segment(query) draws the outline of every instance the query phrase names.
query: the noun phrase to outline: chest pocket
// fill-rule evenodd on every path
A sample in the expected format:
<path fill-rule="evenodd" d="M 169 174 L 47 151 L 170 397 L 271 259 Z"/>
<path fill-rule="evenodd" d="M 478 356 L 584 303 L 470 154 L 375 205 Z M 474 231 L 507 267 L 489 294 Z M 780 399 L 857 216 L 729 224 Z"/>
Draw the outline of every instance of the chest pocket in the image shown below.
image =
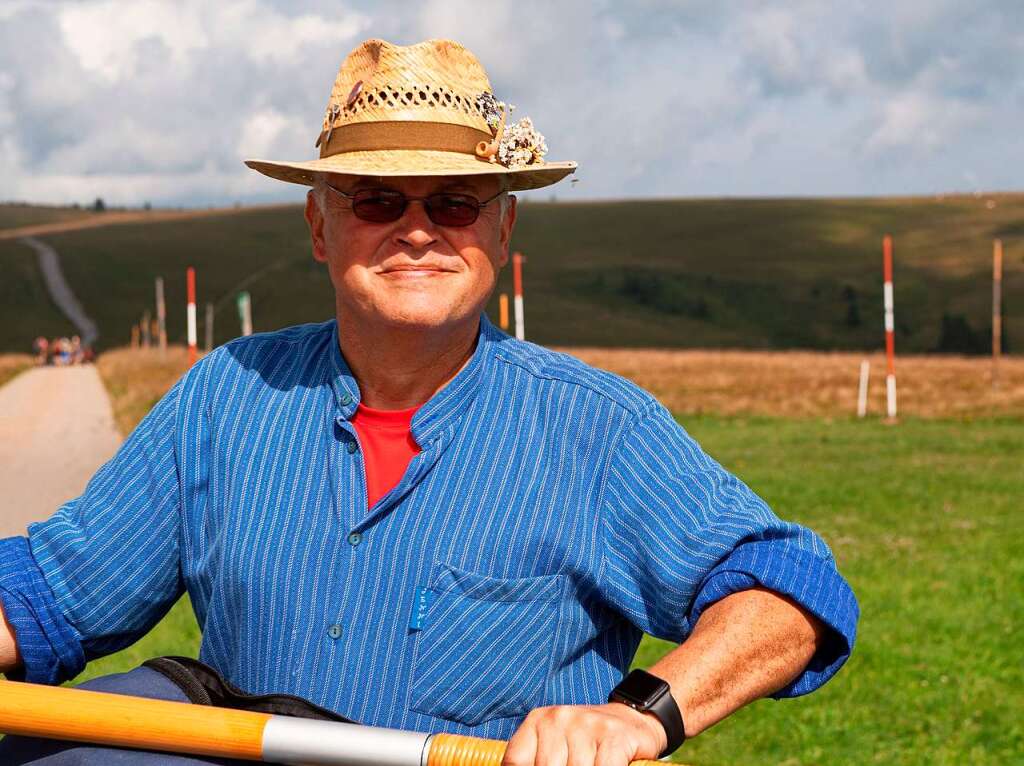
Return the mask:
<path fill-rule="evenodd" d="M 559 608 L 568 594 L 569 578 L 563 574 L 521 579 L 501 579 L 465 571 L 440 562 L 425 597 L 428 606 L 421 610 L 422 628 L 418 631 L 410 696 L 410 710 L 474 726 L 491 719 L 524 715 L 540 704 L 550 671 L 557 630 Z"/>

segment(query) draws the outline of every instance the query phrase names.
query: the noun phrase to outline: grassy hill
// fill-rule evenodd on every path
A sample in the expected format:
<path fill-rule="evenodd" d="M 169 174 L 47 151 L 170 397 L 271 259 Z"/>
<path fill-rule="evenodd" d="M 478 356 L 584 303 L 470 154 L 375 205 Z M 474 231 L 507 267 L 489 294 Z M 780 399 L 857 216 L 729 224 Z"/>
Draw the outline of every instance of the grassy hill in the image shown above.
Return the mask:
<path fill-rule="evenodd" d="M 528 338 L 550 345 L 866 349 L 881 345 L 881 235 L 894 235 L 897 348 L 903 352 L 987 349 L 991 308 L 991 240 L 1001 236 L 1005 245 L 1005 331 L 1011 351 L 1024 336 L 1024 193 L 982 197 L 861 199 L 695 200 L 522 204 L 513 245 L 528 256 L 525 273 Z M 200 309 L 207 300 L 216 303 L 215 339 L 218 344 L 239 333 L 233 295 L 246 288 L 253 296 L 254 326 L 259 331 L 332 316 L 332 293 L 325 271 L 311 259 L 305 225 L 298 207 L 276 207 L 192 220 L 117 226 L 48 236 L 61 255 L 68 280 L 101 329 L 100 347 L 127 343 L 130 325 L 153 303 L 153 277 L 165 276 L 171 340 L 184 339 L 184 267 L 197 266 Z M 0 283 L 4 320 L 0 335 L 0 350 L 24 350 L 37 332 L 53 333 L 53 307 L 37 296 L 30 251 L 14 242 L 4 244 L 0 256 L 16 266 L 18 285 Z M 499 289 L 511 292 L 511 274 L 505 273 Z"/>

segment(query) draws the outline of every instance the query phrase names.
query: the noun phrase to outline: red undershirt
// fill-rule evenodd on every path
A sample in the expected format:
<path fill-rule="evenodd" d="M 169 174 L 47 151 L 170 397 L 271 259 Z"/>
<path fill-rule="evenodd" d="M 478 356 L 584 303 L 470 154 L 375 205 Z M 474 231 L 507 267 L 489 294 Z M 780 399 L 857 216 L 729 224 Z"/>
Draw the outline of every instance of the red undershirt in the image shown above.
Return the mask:
<path fill-rule="evenodd" d="M 364 460 L 368 501 L 368 509 L 399 483 L 412 459 L 421 451 L 411 434 L 411 421 L 419 406 L 403 410 L 378 410 L 359 404 L 351 421 L 357 433 Z"/>

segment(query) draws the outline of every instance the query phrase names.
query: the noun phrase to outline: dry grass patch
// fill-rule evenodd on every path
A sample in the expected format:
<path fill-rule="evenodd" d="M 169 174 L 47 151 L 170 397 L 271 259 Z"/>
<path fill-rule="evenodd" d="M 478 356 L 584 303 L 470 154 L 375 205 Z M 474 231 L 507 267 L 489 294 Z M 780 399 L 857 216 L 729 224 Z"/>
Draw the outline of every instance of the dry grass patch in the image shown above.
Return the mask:
<path fill-rule="evenodd" d="M 128 348 L 120 348 L 105 352 L 98 357 L 96 365 L 111 398 L 116 425 L 122 435 L 127 436 L 162 396 L 166 393 L 188 368 L 187 349 L 183 346 L 170 346 L 165 355 L 157 350 L 139 350 Z"/>
<path fill-rule="evenodd" d="M 21 372 L 33 365 L 34 361 L 31 356 L 24 354 L 0 354 L 0 385 L 4 384 Z"/>
<path fill-rule="evenodd" d="M 860 361 L 867 357 L 871 362 L 868 414 L 878 416 L 885 413 L 885 356 L 848 353 L 709 351 L 569 348 L 561 349 L 592 365 L 623 375 L 656 395 L 675 414 L 759 415 L 793 417 L 845 417 L 855 415 Z M 900 415 L 934 418 L 1024 416 L 1024 358 L 1003 358 L 999 372 L 999 387 L 991 385 L 991 363 L 989 359 L 935 355 L 897 358 L 898 405 Z"/>

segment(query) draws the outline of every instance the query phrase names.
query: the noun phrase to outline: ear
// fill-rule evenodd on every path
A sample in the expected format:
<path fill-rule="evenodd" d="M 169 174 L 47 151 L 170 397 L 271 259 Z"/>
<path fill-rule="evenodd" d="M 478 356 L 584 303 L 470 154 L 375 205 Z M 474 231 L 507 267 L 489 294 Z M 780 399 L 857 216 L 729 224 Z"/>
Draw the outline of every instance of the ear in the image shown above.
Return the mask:
<path fill-rule="evenodd" d="M 324 217 L 314 193 L 312 189 L 307 192 L 304 216 L 309 226 L 314 260 L 326 263 L 327 259 L 323 233 Z"/>
<path fill-rule="evenodd" d="M 504 267 L 509 262 L 509 253 L 511 237 L 516 218 L 517 206 L 517 198 L 512 194 L 508 194 L 508 206 L 503 217 L 500 230 L 501 256 L 499 262 L 499 267 Z"/>

